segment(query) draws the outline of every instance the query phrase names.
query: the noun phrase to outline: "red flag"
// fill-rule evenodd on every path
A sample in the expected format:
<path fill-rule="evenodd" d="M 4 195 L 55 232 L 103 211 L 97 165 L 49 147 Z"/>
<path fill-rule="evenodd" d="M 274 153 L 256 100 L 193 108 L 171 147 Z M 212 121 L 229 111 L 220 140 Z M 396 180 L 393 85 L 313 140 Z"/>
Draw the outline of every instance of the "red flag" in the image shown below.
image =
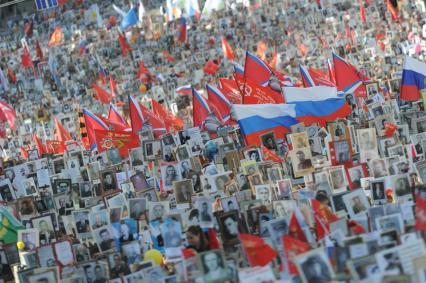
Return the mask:
<path fill-rule="evenodd" d="M 128 157 L 128 150 L 133 148 L 140 147 L 139 137 L 131 132 L 121 131 L 111 131 L 105 130 L 95 129 L 95 136 L 98 152 L 102 152 L 108 150 L 112 148 L 117 148 L 119 151 L 121 157 Z"/>
<path fill-rule="evenodd" d="M 42 50 L 38 40 L 36 40 L 36 52 L 37 56 L 41 62 L 44 58 L 43 52 Z"/>
<path fill-rule="evenodd" d="M 278 68 L 277 67 L 277 53 L 275 48 L 271 59 L 269 63 L 270 66 L 274 69 Z"/>
<path fill-rule="evenodd" d="M 387 9 L 388 9 L 391 14 L 393 20 L 396 21 L 397 21 L 399 17 L 399 13 L 398 12 L 397 7 L 396 7 L 392 4 L 390 0 L 386 0 Z"/>
<path fill-rule="evenodd" d="M 63 41 L 63 36 L 64 36 L 62 31 L 60 27 L 56 27 L 50 38 L 48 45 L 48 47 L 55 46 L 59 44 Z"/>
<path fill-rule="evenodd" d="M 148 80 L 151 75 L 149 70 L 146 67 L 143 60 L 139 61 L 139 68 L 138 72 L 136 76 L 136 79 L 141 80 Z"/>
<path fill-rule="evenodd" d="M 296 239 L 306 243 L 308 242 L 305 234 L 301 227 L 301 226 L 296 216 L 295 212 L 293 212 L 290 220 L 289 227 L 289 235 Z"/>
<path fill-rule="evenodd" d="M 96 95 L 96 99 L 100 101 L 103 104 L 109 104 L 112 98 L 112 95 L 106 90 L 101 87 L 96 83 L 92 83 L 94 84 L 92 86 L 95 91 Z"/>
<path fill-rule="evenodd" d="M 366 23 L 366 17 L 364 5 L 363 6 L 362 0 L 359 0 L 360 12 L 360 16 L 363 23 Z"/>
<path fill-rule="evenodd" d="M 127 55 L 127 51 L 131 52 L 132 50 L 132 49 L 129 44 L 128 44 L 126 39 L 123 34 L 119 31 L 118 32 L 118 38 L 120 46 L 122 53 L 123 56 L 125 56 Z"/>
<path fill-rule="evenodd" d="M 234 61 L 234 53 L 231 47 L 227 41 L 225 37 L 222 37 L 222 47 L 224 58 L 229 59 L 229 60 Z"/>
<path fill-rule="evenodd" d="M 394 124 L 389 122 L 385 122 L 385 127 L 384 132 L 387 137 L 391 138 L 394 134 L 398 127 L 398 126 Z"/>
<path fill-rule="evenodd" d="M 16 127 L 15 123 L 16 117 L 16 113 L 14 109 L 8 104 L 1 100 L 0 101 L 0 121 L 8 123 L 11 129 L 15 129 Z"/>
<path fill-rule="evenodd" d="M 214 76 L 217 72 L 219 68 L 219 67 L 213 60 L 209 60 L 206 64 L 203 69 L 203 71 L 207 74 Z"/>
<path fill-rule="evenodd" d="M 282 241 L 284 249 L 284 254 L 287 260 L 288 264 L 289 273 L 293 275 L 295 275 L 299 274 L 298 270 L 296 266 L 293 261 L 293 258 L 298 255 L 307 252 L 310 248 L 309 244 L 303 241 L 301 241 L 288 235 L 286 235 L 282 237 Z"/>
<path fill-rule="evenodd" d="M 262 154 L 263 159 L 272 161 L 273 162 L 284 162 L 278 155 L 271 150 L 262 145 L 261 144 Z"/>
<path fill-rule="evenodd" d="M 282 94 L 277 92 L 273 90 L 268 86 L 262 86 L 252 81 L 246 77 L 245 81 L 242 77 L 235 73 L 235 78 L 240 88 L 244 93 L 243 100 L 243 104 L 275 104 L 284 103 L 284 98 Z"/>
<path fill-rule="evenodd" d="M 352 219 L 351 219 L 347 222 L 349 227 L 353 234 L 357 235 L 366 233 L 366 231 L 364 227 L 359 223 L 356 221 Z"/>
<path fill-rule="evenodd" d="M 328 228 L 330 223 L 338 220 L 339 219 L 337 215 L 332 212 L 328 207 L 317 200 L 312 198 L 311 202 L 314 213 L 316 214 L 328 230 Z"/>
<path fill-rule="evenodd" d="M 328 232 L 325 226 L 322 222 L 317 215 L 314 215 L 315 220 L 315 224 L 316 230 L 317 240 L 322 240 L 328 233 Z"/>
<path fill-rule="evenodd" d="M 24 46 L 22 55 L 21 56 L 21 63 L 24 68 L 34 68 L 34 66 L 31 55 L 27 47 L 25 46 Z"/>
<path fill-rule="evenodd" d="M 55 128 L 55 136 L 54 136 L 57 141 L 66 142 L 64 141 L 72 140 L 72 138 L 70 134 L 63 126 L 57 118 L 57 117 L 54 118 Z"/>
<path fill-rule="evenodd" d="M 341 57 L 333 53 L 333 59 L 335 74 L 335 78 L 337 87 L 339 91 L 343 91 L 345 93 L 354 93 L 358 97 L 366 97 L 366 88 L 364 82 L 364 76 L 352 65 L 348 63 Z"/>
<path fill-rule="evenodd" d="M 237 82 L 233 79 L 219 78 L 219 82 L 220 84 L 219 88 L 220 90 L 227 98 L 232 104 L 241 104 L 242 102 L 242 98 L 240 90 L 239 90 Z"/>
<path fill-rule="evenodd" d="M 50 153 L 58 154 L 62 154 L 65 152 L 66 148 L 65 143 L 64 141 L 52 140 L 47 140 L 46 143 L 47 152 Z"/>
<path fill-rule="evenodd" d="M 422 230 L 426 231 L 426 201 L 422 196 L 421 194 L 417 193 L 415 197 L 416 203 L 415 209 L 416 221 L 415 226 L 416 230 Z"/>
<path fill-rule="evenodd" d="M 13 70 L 9 67 L 8 66 L 8 70 L 7 72 L 10 82 L 10 83 L 14 84 L 16 81 L 16 76 Z"/>
<path fill-rule="evenodd" d="M 168 131 L 179 131 L 183 129 L 184 124 L 183 120 L 176 116 L 155 100 L 153 98 L 151 101 L 152 106 L 152 110 L 155 115 L 162 118 L 165 124 L 167 132 Z"/>
<path fill-rule="evenodd" d="M 28 153 L 21 145 L 20 148 L 21 154 L 23 158 L 24 159 L 28 159 Z"/>
<path fill-rule="evenodd" d="M 114 97 L 115 97 L 117 92 L 117 88 L 116 83 L 111 73 L 109 75 L 109 79 L 111 92 L 111 96 Z"/>
<path fill-rule="evenodd" d="M 110 103 L 110 106 L 108 114 L 108 120 L 109 120 L 116 123 L 121 124 L 125 127 L 131 128 L 130 127 L 127 122 L 112 103 Z"/>
<path fill-rule="evenodd" d="M 45 147 L 37 136 L 35 132 L 32 134 L 32 138 L 38 152 L 39 156 L 41 156 L 46 152 Z"/>
<path fill-rule="evenodd" d="M 278 253 L 261 238 L 261 237 L 253 235 L 247 234 L 240 234 L 239 236 L 243 247 L 247 256 L 247 259 L 251 267 L 252 266 L 265 266 L 277 257 Z"/>
<path fill-rule="evenodd" d="M 257 52 L 256 54 L 261 60 L 265 60 L 266 55 L 265 54 L 265 53 L 267 49 L 267 44 L 262 40 L 260 41 L 259 42 L 257 46 Z"/>
<path fill-rule="evenodd" d="M 138 101 L 136 101 L 133 97 L 129 96 L 129 107 L 131 124 L 133 133 L 137 133 L 144 129 L 147 126 L 152 129 L 155 137 L 159 137 L 166 132 L 166 128 L 163 120 L 156 115 L 150 110 L 144 106 Z"/>
<path fill-rule="evenodd" d="M 171 63 L 175 63 L 176 61 L 174 57 L 166 50 L 163 50 L 162 53 L 163 55 L 166 59 L 168 61 Z"/>

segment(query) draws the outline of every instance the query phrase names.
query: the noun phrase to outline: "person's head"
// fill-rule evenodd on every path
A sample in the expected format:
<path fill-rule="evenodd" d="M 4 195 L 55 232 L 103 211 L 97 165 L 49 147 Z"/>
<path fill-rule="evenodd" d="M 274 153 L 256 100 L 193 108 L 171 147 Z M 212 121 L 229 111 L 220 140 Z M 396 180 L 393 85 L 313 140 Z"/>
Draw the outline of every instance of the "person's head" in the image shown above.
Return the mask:
<path fill-rule="evenodd" d="M 42 220 L 39 222 L 39 226 L 40 232 L 46 232 L 50 230 L 47 222 L 48 221 Z"/>
<path fill-rule="evenodd" d="M 341 172 L 337 171 L 333 174 L 333 176 L 334 184 L 337 185 L 342 185 L 344 180 L 343 181 L 343 176 Z"/>
<path fill-rule="evenodd" d="M 159 218 L 163 216 L 164 212 L 164 206 L 161 204 L 156 204 L 153 208 L 153 215 L 155 218 Z"/>
<path fill-rule="evenodd" d="M 351 178 L 354 180 L 360 180 L 362 178 L 362 174 L 360 169 L 354 169 L 353 171 L 352 169 L 351 176 L 352 174 Z"/>
<path fill-rule="evenodd" d="M 60 182 L 59 185 L 59 190 L 62 192 L 68 189 L 68 183 L 64 182 Z"/>
<path fill-rule="evenodd" d="M 199 220 L 199 213 L 198 209 L 194 209 L 190 211 L 188 218 L 191 221 L 196 221 L 198 224 Z"/>
<path fill-rule="evenodd" d="M 235 215 L 228 215 L 224 220 L 223 222 L 226 229 L 229 235 L 230 234 L 232 236 L 237 236 L 238 232 L 238 223 Z"/>
<path fill-rule="evenodd" d="M 108 230 L 106 229 L 102 229 L 100 232 L 100 237 L 102 241 L 106 241 L 110 239 L 110 235 Z"/>
<path fill-rule="evenodd" d="M 357 196 L 355 196 L 352 200 L 352 201 L 354 205 L 358 205 L 362 204 L 361 201 L 361 199 Z"/>
<path fill-rule="evenodd" d="M 12 180 L 15 176 L 14 172 L 12 170 L 9 170 L 5 171 L 5 174 L 8 179 Z"/>
<path fill-rule="evenodd" d="M 268 137 L 266 140 L 266 145 L 269 147 L 275 147 L 275 143 L 272 137 Z"/>
<path fill-rule="evenodd" d="M 203 202 L 202 204 L 202 208 L 203 212 L 207 212 L 208 210 L 208 203 L 207 202 Z"/>
<path fill-rule="evenodd" d="M 224 188 L 226 182 L 223 177 L 218 177 L 216 180 L 216 185 L 218 190 L 220 190 Z"/>
<path fill-rule="evenodd" d="M 168 167 L 167 165 L 166 171 L 166 175 L 169 177 L 175 177 L 176 173 L 176 171 L 174 167 L 175 166 L 170 165 Z"/>
<path fill-rule="evenodd" d="M 212 252 L 213 253 L 208 253 L 203 256 L 203 261 L 209 273 L 210 272 L 214 271 L 221 267 L 220 258 L 216 253 Z"/>
<path fill-rule="evenodd" d="M 130 229 L 128 225 L 125 223 L 121 223 L 120 228 L 120 235 L 124 237 L 129 237 L 130 233 Z"/>
<path fill-rule="evenodd" d="M 296 152 L 296 156 L 300 162 L 304 161 L 305 160 L 305 156 L 304 152 L 299 150 L 299 151 Z"/>
<path fill-rule="evenodd" d="M 253 160 L 257 160 L 258 159 L 258 155 L 257 151 L 252 151 L 250 154 L 250 159 Z"/>
<path fill-rule="evenodd" d="M 246 183 L 246 176 L 242 174 L 240 176 L 240 181 L 242 184 Z"/>
<path fill-rule="evenodd" d="M 373 162 L 373 169 L 375 173 L 381 173 L 385 170 L 383 162 L 379 161 L 381 160 L 376 160 L 376 162 Z"/>
<path fill-rule="evenodd" d="M 114 254 L 113 258 L 114 264 L 114 266 L 119 266 L 121 262 L 121 259 L 120 254 L 116 253 L 118 254 Z"/>
<path fill-rule="evenodd" d="M 60 198 L 59 200 L 59 204 L 61 208 L 65 207 L 66 206 L 66 202 L 65 198 Z"/>
<path fill-rule="evenodd" d="M 261 187 L 257 189 L 257 192 L 259 199 L 266 201 L 269 200 L 269 189 L 266 187 Z"/>
<path fill-rule="evenodd" d="M 95 272 L 95 277 L 99 279 L 102 278 L 103 278 L 103 274 L 102 269 L 99 265 L 96 265 L 94 270 Z"/>
<path fill-rule="evenodd" d="M 183 170 L 189 170 L 190 169 L 189 162 L 185 160 L 185 162 L 184 160 L 181 164 Z"/>
<path fill-rule="evenodd" d="M 235 208 L 234 202 L 231 200 L 230 199 L 227 203 L 228 209 L 230 210 L 234 210 Z"/>
<path fill-rule="evenodd" d="M 111 174 L 110 173 L 106 173 L 104 179 L 105 179 L 105 183 L 109 185 L 113 183 L 113 179 Z"/>

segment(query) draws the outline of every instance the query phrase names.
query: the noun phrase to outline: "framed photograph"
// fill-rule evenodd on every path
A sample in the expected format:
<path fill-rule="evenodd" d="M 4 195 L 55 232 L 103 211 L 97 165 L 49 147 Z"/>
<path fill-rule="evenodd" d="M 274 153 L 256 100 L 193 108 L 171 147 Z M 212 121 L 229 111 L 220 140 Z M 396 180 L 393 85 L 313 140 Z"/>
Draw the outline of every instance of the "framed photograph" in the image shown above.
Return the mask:
<path fill-rule="evenodd" d="M 65 163 L 64 158 L 58 158 L 53 160 L 53 164 L 54 174 L 59 174 L 61 173 L 64 168 L 65 170 Z"/>
<path fill-rule="evenodd" d="M 385 177 L 389 175 L 389 173 L 387 170 L 386 164 L 384 159 L 375 159 L 377 160 L 372 160 L 371 159 L 369 168 L 370 167 L 372 171 L 372 175 L 374 178 L 378 178 Z"/>
<path fill-rule="evenodd" d="M 144 174 L 145 173 L 138 171 L 140 172 L 137 172 L 129 178 L 132 184 L 135 191 L 136 192 L 140 192 L 149 188 L 150 187 Z"/>
<path fill-rule="evenodd" d="M 391 182 L 395 197 L 399 200 L 404 199 L 409 200 L 407 199 L 412 198 L 412 192 L 410 184 L 410 179 L 408 174 L 397 174 L 399 175 L 395 175 L 391 176 Z"/>
<path fill-rule="evenodd" d="M 145 140 L 147 141 L 143 141 L 143 147 L 145 159 L 148 161 L 157 159 L 161 158 L 162 154 L 161 140 Z"/>
<path fill-rule="evenodd" d="M 55 242 L 53 245 L 54 251 L 56 256 L 55 258 L 56 260 L 59 264 L 59 266 L 66 266 L 74 263 L 74 258 L 72 250 L 72 245 L 71 241 L 65 240 L 66 241 Z"/>
<path fill-rule="evenodd" d="M 50 245 L 45 245 L 38 248 L 37 251 L 37 256 L 41 267 L 52 267 L 57 265 L 57 261 L 56 263 L 55 258 L 53 247 L 53 246 L 49 244 Z"/>
<path fill-rule="evenodd" d="M 290 151 L 290 156 L 294 173 L 294 174 L 296 178 L 301 177 L 305 175 L 314 171 L 314 168 L 312 162 L 312 158 L 310 150 L 308 146 L 307 148 L 299 148 L 295 150 Z"/>
<path fill-rule="evenodd" d="M 176 198 L 176 203 L 179 205 L 183 206 L 188 207 L 191 202 L 191 200 L 193 192 L 192 180 L 186 179 L 187 180 L 178 181 L 174 183 L 174 190 Z"/>
<path fill-rule="evenodd" d="M 324 249 L 319 248 L 297 256 L 293 260 L 293 261 L 297 267 L 303 283 L 317 282 L 319 277 L 325 282 L 331 281 L 335 276 L 335 275 Z"/>
<path fill-rule="evenodd" d="M 164 190 L 169 191 L 173 189 L 173 184 L 175 181 L 179 181 L 181 178 L 180 168 L 178 163 L 176 162 L 168 162 L 170 163 L 165 163 L 161 165 L 161 174 L 163 182 Z"/>
<path fill-rule="evenodd" d="M 426 118 L 422 117 L 424 118 L 421 118 L 415 119 L 414 123 L 414 127 L 413 128 L 415 133 L 422 133 L 426 132 Z"/>
<path fill-rule="evenodd" d="M 385 185 L 385 180 L 375 180 L 370 182 L 370 187 L 372 200 L 374 204 L 386 204 L 387 202 L 386 190 Z"/>
<path fill-rule="evenodd" d="M 182 227 L 180 222 L 172 217 L 166 217 L 164 221 L 160 226 L 161 235 L 163 236 L 164 242 L 164 246 L 166 249 L 171 248 L 177 248 L 181 246 L 182 244 Z"/>
<path fill-rule="evenodd" d="M 33 201 L 33 198 L 31 197 L 25 197 L 23 198 L 19 198 L 17 203 L 17 207 L 19 215 L 21 220 L 24 220 L 29 219 L 37 215 L 37 211 Z"/>
<path fill-rule="evenodd" d="M 221 202 L 221 206 L 224 212 L 227 212 L 233 210 L 239 210 L 238 202 L 236 198 L 236 196 L 231 196 L 223 198 L 220 199 Z"/>
<path fill-rule="evenodd" d="M 293 150 L 299 149 L 303 149 L 309 146 L 309 144 L 307 132 L 303 131 L 303 132 L 294 133 L 289 135 L 290 136 L 290 140 L 293 148 Z"/>
<path fill-rule="evenodd" d="M 100 181 L 100 174 L 99 176 L 100 168 L 100 164 L 97 160 L 96 162 L 89 163 L 87 164 L 87 168 L 89 179 L 92 183 L 99 183 Z"/>
<path fill-rule="evenodd" d="M 18 241 L 23 242 L 24 246 L 23 251 L 36 251 L 36 248 L 39 247 L 39 230 L 36 228 L 29 228 L 31 229 L 19 230 L 18 231 Z"/>
<path fill-rule="evenodd" d="M 345 172 L 343 166 L 335 166 L 337 167 L 332 167 L 328 169 L 329 174 L 333 191 L 334 194 L 346 191 L 348 184 Z"/>
<path fill-rule="evenodd" d="M 8 202 L 10 202 L 12 201 L 16 198 L 14 190 L 11 183 L 9 179 L 5 178 L 6 179 L 0 180 L 0 200 Z"/>
<path fill-rule="evenodd" d="M 349 140 L 349 133 L 348 129 L 344 123 L 342 122 L 335 122 L 337 123 L 333 123 L 328 126 L 329 134 L 330 132 L 333 141 L 348 140 Z"/>
<path fill-rule="evenodd" d="M 332 189 L 331 183 L 329 175 L 330 174 L 326 171 L 319 171 L 321 172 L 316 172 L 312 175 L 314 175 L 314 181 L 313 181 L 315 188 L 316 186 L 316 191 L 317 193 L 321 191 L 326 193 L 327 195 L 331 195 L 333 190 Z M 310 175 L 305 175 L 308 176 Z"/>
<path fill-rule="evenodd" d="M 131 273 L 130 269 L 126 261 L 122 258 L 121 253 L 117 252 L 115 252 L 108 255 L 108 259 L 109 267 L 111 278 L 120 278 L 120 274 L 121 275 L 125 276 Z"/>
<path fill-rule="evenodd" d="M 256 185 L 255 187 L 254 185 L 255 196 L 256 194 L 256 199 L 261 200 L 264 205 L 270 205 L 272 201 L 272 195 L 271 190 L 269 185 Z"/>
<path fill-rule="evenodd" d="M 76 232 L 80 234 L 82 233 L 86 233 L 90 232 L 90 228 L 89 215 L 90 211 L 88 210 L 79 210 L 71 212 L 74 219 L 75 226 L 77 231 Z"/>
<path fill-rule="evenodd" d="M 110 224 L 109 218 L 109 214 L 108 210 L 104 209 L 96 211 L 91 211 L 89 214 L 89 221 L 91 229 L 93 230 L 106 226 Z"/>
<path fill-rule="evenodd" d="M 130 265 L 140 261 L 142 261 L 143 257 L 141 250 L 141 247 L 139 241 L 133 241 L 122 245 L 122 253 L 127 259 L 128 264 Z"/>
<path fill-rule="evenodd" d="M 55 179 L 53 183 L 53 193 L 56 194 L 69 193 L 71 190 L 71 180 L 69 179 Z"/>
<path fill-rule="evenodd" d="M 273 208 L 273 212 L 275 216 L 275 218 L 285 218 L 290 219 L 291 215 L 295 210 L 297 206 L 295 201 L 293 200 L 282 200 L 278 201 L 273 201 L 272 204 Z"/>
<path fill-rule="evenodd" d="M 362 189 L 356 189 L 358 190 L 354 190 L 349 193 L 344 195 L 343 198 L 346 208 L 351 218 L 354 218 L 356 214 L 365 213 L 368 211 L 369 203 L 367 197 Z"/>
<path fill-rule="evenodd" d="M 120 164 L 122 160 L 118 149 L 116 148 L 112 148 L 108 150 L 107 151 L 107 156 L 109 161 L 114 165 Z"/>
<path fill-rule="evenodd" d="M 129 149 L 129 156 L 132 168 L 138 167 L 143 165 L 143 149 L 139 147 L 137 148 L 135 148 Z"/>
<path fill-rule="evenodd" d="M 270 150 L 277 150 L 277 147 L 275 135 L 273 132 L 269 132 L 271 133 L 267 133 L 260 136 L 261 141 L 263 146 Z"/>
<path fill-rule="evenodd" d="M 189 149 L 187 145 L 180 145 L 182 146 L 178 146 L 176 150 L 176 156 L 178 161 L 186 160 L 190 158 Z"/>
<path fill-rule="evenodd" d="M 371 98 L 379 93 L 379 89 L 378 84 L 377 82 L 374 82 L 366 84 L 367 96 L 369 98 Z"/>
<path fill-rule="evenodd" d="M 287 234 L 288 234 L 289 230 L 289 224 L 287 218 L 277 218 L 279 219 L 274 219 L 270 221 L 268 221 L 267 225 L 266 223 L 268 231 L 274 245 L 276 246 L 280 245 L 282 237 Z"/>
<path fill-rule="evenodd" d="M 56 240 L 54 224 L 53 225 L 53 220 L 55 216 L 53 213 L 49 215 L 46 215 L 34 218 L 31 219 L 31 223 L 33 228 L 37 228 L 39 231 L 39 239 L 40 245 L 44 245 L 49 244 Z"/>
<path fill-rule="evenodd" d="M 365 129 L 358 129 L 357 132 L 358 143 L 360 152 L 360 161 L 363 163 L 367 162 L 370 160 L 372 160 L 380 158 L 378 153 L 377 146 L 377 139 L 376 132 L 374 128 L 369 128 Z"/>
<path fill-rule="evenodd" d="M 199 264 L 202 268 L 204 282 L 209 283 L 219 282 L 223 282 L 227 281 L 228 277 L 228 270 L 225 265 L 225 259 L 222 250 L 216 249 L 218 250 L 212 250 L 208 251 L 198 254 L 198 260 Z"/>
<path fill-rule="evenodd" d="M 243 227 L 238 215 L 238 211 L 237 210 L 233 210 L 233 211 L 226 212 L 222 214 L 217 216 L 222 238 L 226 245 L 228 242 L 229 244 L 236 243 L 238 240 L 238 235 L 240 232 L 244 232 L 244 227 Z"/>
<path fill-rule="evenodd" d="M 85 245 L 83 244 L 73 244 L 72 247 L 74 256 L 74 260 L 78 263 L 89 261 L 91 259 L 90 254 L 89 248 Z"/>
<path fill-rule="evenodd" d="M 402 218 L 401 213 L 396 213 L 394 214 L 386 215 L 375 219 L 376 228 L 384 231 L 393 229 L 397 230 L 400 235 L 404 231 L 404 226 Z"/>
<path fill-rule="evenodd" d="M 196 205 L 196 207 L 199 213 L 200 225 L 203 227 L 211 227 L 213 224 L 212 199 L 205 197 L 199 197 L 201 198 L 197 198 Z"/>
<path fill-rule="evenodd" d="M 224 173 L 218 174 L 210 176 L 210 177 L 213 182 L 213 191 L 222 191 L 222 193 L 225 189 L 225 185 L 230 181 L 230 177 L 228 176 L 232 173 L 230 172 L 226 172 Z"/>
<path fill-rule="evenodd" d="M 275 194 L 275 195 L 278 200 L 289 199 L 291 196 L 292 188 L 291 179 L 282 179 L 284 180 L 279 180 L 275 183 L 278 185 L 274 186 Z"/>
<path fill-rule="evenodd" d="M 95 239 L 101 252 L 107 251 L 115 248 L 115 242 L 113 238 L 114 233 L 111 227 L 112 226 L 105 226 L 105 227 L 94 230 L 93 233 Z"/>
<path fill-rule="evenodd" d="M 102 192 L 103 195 L 106 195 L 112 193 L 118 189 L 118 187 L 115 172 L 114 170 L 105 170 L 100 172 L 100 177 Z"/>
<path fill-rule="evenodd" d="M 83 183 L 79 183 L 79 192 L 81 199 L 91 198 L 93 197 L 93 193 L 92 186 L 91 182 L 81 182 Z"/>
<path fill-rule="evenodd" d="M 28 282 L 31 283 L 56 283 L 58 279 L 58 278 L 55 271 L 54 270 L 50 270 L 48 271 L 31 275 L 28 276 Z"/>
<path fill-rule="evenodd" d="M 65 215 L 70 215 L 70 213 L 73 208 L 73 203 L 70 194 L 60 194 L 55 196 L 54 197 L 55 205 L 58 213 L 62 216 Z"/>
<path fill-rule="evenodd" d="M 329 143 L 329 148 L 330 158 L 333 165 L 351 165 L 352 163 L 352 150 L 351 145 L 349 140 L 341 139 L 342 140 L 334 141 Z"/>
<path fill-rule="evenodd" d="M 239 192 L 239 187 L 238 183 L 234 180 L 231 180 L 225 184 L 225 186 L 224 191 L 227 196 L 231 196 L 238 192 Z M 194 190 L 196 193 L 198 192 Z"/>
<path fill-rule="evenodd" d="M 146 199 L 148 201 L 153 202 L 157 202 L 158 200 L 158 198 L 156 190 L 153 188 L 146 190 L 138 193 L 137 195 L 141 197 Z"/>
<path fill-rule="evenodd" d="M 252 148 L 245 150 L 243 156 L 244 154 L 245 159 L 250 160 L 257 162 L 260 162 L 262 157 L 262 155 L 260 149 L 256 148 Z"/>
<path fill-rule="evenodd" d="M 134 219 L 139 219 L 143 218 L 147 207 L 147 200 L 144 198 L 133 198 L 135 199 L 130 199 L 128 200 L 130 213 L 130 217 Z"/>
<path fill-rule="evenodd" d="M 167 215 L 169 214 L 169 202 L 167 201 L 162 201 L 160 202 L 148 202 L 149 215 L 149 219 L 152 220 L 157 219 L 161 219 Z"/>

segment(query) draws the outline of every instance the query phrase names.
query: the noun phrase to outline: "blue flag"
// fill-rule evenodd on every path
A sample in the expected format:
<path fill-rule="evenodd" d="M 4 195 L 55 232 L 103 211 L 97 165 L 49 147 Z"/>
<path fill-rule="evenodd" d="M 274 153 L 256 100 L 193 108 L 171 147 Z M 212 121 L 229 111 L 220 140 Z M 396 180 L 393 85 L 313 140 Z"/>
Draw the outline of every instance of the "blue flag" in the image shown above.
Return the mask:
<path fill-rule="evenodd" d="M 123 32 L 124 31 L 127 29 L 127 28 L 137 24 L 138 22 L 138 16 L 135 8 L 131 9 L 130 9 L 127 14 L 123 19 L 120 26 Z"/>

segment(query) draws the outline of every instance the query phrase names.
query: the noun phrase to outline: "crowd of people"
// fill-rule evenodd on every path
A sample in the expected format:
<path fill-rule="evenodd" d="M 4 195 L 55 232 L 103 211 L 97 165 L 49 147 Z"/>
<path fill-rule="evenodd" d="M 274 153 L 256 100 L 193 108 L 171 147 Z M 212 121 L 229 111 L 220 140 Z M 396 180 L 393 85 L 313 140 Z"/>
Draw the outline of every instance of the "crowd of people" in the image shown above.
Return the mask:
<path fill-rule="evenodd" d="M 103 1 L 85 0 L 81 1 L 62 1 L 59 7 L 7 19 L 0 46 L 0 151 L 2 163 L 0 185 L 0 282 L 54 283 L 149 282 L 426 282 L 426 250 L 423 232 L 426 228 L 426 123 L 423 92 L 415 101 L 400 99 L 400 84 L 406 55 L 424 63 L 426 46 L 426 3 L 420 0 L 384 1 L 294 0 L 236 1 Z M 242 122 L 241 111 L 246 103 L 248 77 L 244 75 L 242 89 L 238 76 L 239 63 L 247 68 L 249 53 L 263 66 L 278 71 L 280 102 L 292 103 L 286 90 L 307 87 L 303 69 L 318 75 L 310 89 L 323 85 L 336 89 L 337 68 L 326 63 L 340 57 L 363 78 L 364 94 L 342 91 L 350 111 L 337 119 L 292 122 L 285 132 L 263 131 L 254 141 L 246 126 L 261 129 L 264 125 Z M 233 112 L 225 119 L 223 108 L 214 106 L 205 84 L 216 85 L 224 92 L 225 84 L 236 86 L 236 92 L 221 96 Z M 122 30 L 123 23 L 132 9 L 139 12 L 138 22 Z M 270 119 L 278 108 L 264 103 L 262 116 Z M 270 80 L 269 86 L 257 86 L 262 91 L 277 91 Z M 204 7 L 192 15 L 187 7 Z M 209 109 L 200 122 L 200 109 Z M 418 78 L 416 85 L 426 86 Z"/>

